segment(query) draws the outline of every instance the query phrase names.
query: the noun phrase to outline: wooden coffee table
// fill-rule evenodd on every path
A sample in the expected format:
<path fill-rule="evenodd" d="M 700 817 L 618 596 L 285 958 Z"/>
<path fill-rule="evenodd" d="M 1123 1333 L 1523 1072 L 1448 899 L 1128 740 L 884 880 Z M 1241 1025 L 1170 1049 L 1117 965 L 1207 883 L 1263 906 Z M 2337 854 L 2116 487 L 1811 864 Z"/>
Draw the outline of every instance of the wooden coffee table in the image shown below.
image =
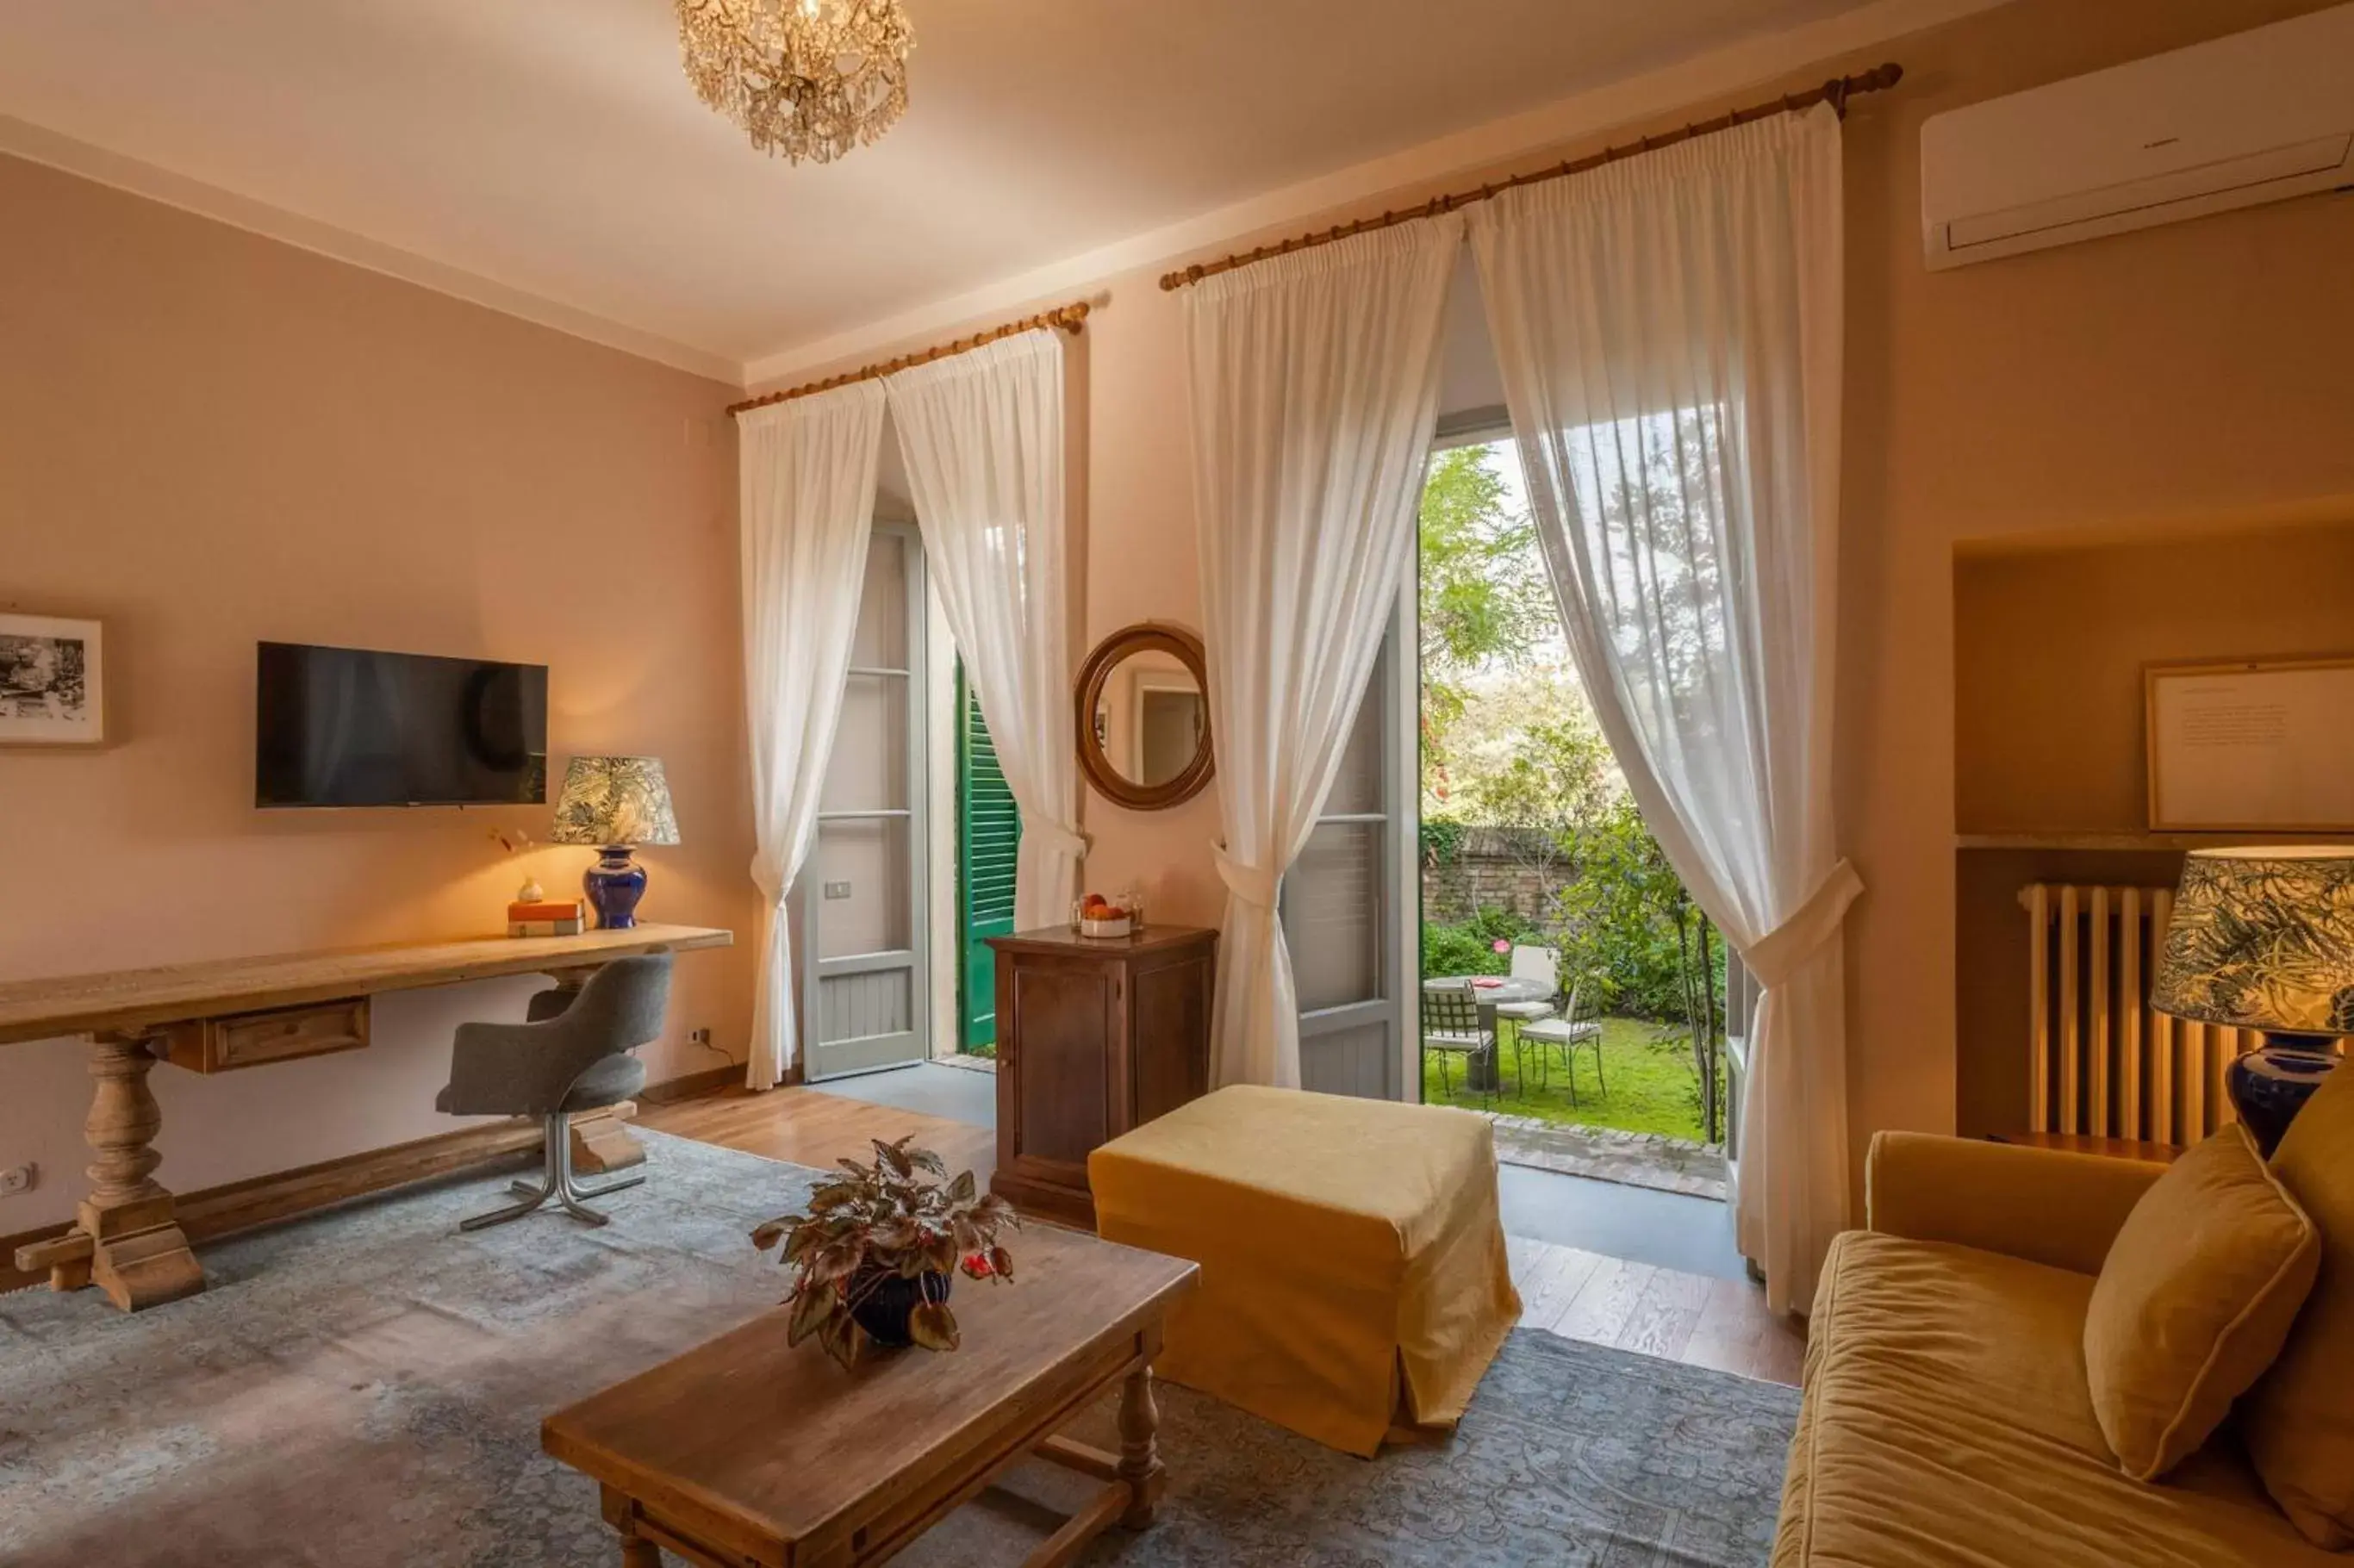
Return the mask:
<path fill-rule="evenodd" d="M 1194 1285 L 1197 1265 L 1037 1224 L 1016 1238 L 1017 1283 L 991 1285 L 960 1278 L 952 1300 L 962 1335 L 958 1352 L 893 1351 L 845 1372 L 812 1341 L 790 1350 L 783 1308 L 546 1419 L 545 1451 L 601 1483 L 603 1517 L 620 1533 L 623 1568 L 658 1568 L 658 1548 L 706 1568 L 843 1568 L 885 1562 L 1025 1456 L 1033 1455 L 1101 1479 L 1102 1491 L 1027 1559 L 1025 1568 L 1055 1568 L 1113 1522 L 1138 1529 L 1150 1522 L 1163 1486 L 1150 1372 L 1168 1304 Z M 1122 1385 L 1118 1456 L 1057 1436 L 1057 1430 L 1116 1383 Z"/>

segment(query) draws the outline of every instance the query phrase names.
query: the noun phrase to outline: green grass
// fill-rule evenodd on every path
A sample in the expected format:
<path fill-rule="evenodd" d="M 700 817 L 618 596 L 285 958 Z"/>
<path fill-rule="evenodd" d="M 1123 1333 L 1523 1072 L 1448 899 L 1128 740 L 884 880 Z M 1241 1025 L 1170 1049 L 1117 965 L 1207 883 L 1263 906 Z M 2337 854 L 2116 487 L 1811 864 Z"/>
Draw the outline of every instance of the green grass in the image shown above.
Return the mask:
<path fill-rule="evenodd" d="M 1597 1087 L 1593 1050 L 1582 1045 L 1575 1052 L 1580 1105 L 1571 1105 L 1559 1054 L 1548 1047 L 1550 1087 L 1540 1088 L 1535 1046 L 1528 1048 L 1526 1094 L 1519 1092 L 1510 1023 L 1505 1024 L 1500 1055 L 1502 1088 L 1490 1104 L 1464 1086 L 1464 1057 L 1449 1057 L 1447 1065 L 1455 1093 L 1442 1094 L 1437 1055 L 1424 1053 L 1424 1091 L 1426 1103 L 1484 1108 L 1559 1123 L 1661 1134 L 1698 1141 L 1702 1133 L 1689 1038 L 1679 1032 L 1662 1038 L 1660 1026 L 1638 1019 L 1603 1019 L 1603 1075 L 1607 1088 Z"/>

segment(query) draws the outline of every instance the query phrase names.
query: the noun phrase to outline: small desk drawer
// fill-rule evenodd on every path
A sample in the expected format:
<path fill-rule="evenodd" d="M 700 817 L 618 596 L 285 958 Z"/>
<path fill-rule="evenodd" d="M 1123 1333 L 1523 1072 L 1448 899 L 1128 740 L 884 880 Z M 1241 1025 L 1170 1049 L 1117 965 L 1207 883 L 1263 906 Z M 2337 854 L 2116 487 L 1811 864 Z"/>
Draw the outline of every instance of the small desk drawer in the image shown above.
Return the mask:
<path fill-rule="evenodd" d="M 369 1001 L 365 997 L 186 1022 L 173 1027 L 168 1041 L 168 1058 L 175 1065 L 192 1071 L 209 1074 L 362 1048 L 368 1044 Z"/>

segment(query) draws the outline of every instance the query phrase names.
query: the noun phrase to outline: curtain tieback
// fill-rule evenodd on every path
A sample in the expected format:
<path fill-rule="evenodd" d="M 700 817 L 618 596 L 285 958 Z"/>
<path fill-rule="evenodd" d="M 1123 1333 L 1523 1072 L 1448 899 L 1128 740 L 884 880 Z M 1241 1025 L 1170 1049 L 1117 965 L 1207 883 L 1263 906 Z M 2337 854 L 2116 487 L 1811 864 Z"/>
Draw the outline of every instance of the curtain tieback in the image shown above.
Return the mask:
<path fill-rule="evenodd" d="M 1842 857 L 1826 874 L 1798 908 L 1741 956 L 1763 990 L 1770 991 L 1788 981 L 1823 947 L 1839 934 L 1845 912 L 1862 889 L 1861 880 L 1849 861 Z"/>
<path fill-rule="evenodd" d="M 1022 831 L 1025 841 L 1034 839 L 1044 847 L 1075 860 L 1083 860 L 1089 853 L 1091 842 L 1089 836 L 1075 828 L 1059 823 L 1023 818 Z"/>
<path fill-rule="evenodd" d="M 1246 864 L 1232 858 L 1222 845 L 1214 849 L 1217 870 L 1231 895 L 1243 902 L 1272 912 L 1276 908 L 1280 885 L 1280 874 Z"/>

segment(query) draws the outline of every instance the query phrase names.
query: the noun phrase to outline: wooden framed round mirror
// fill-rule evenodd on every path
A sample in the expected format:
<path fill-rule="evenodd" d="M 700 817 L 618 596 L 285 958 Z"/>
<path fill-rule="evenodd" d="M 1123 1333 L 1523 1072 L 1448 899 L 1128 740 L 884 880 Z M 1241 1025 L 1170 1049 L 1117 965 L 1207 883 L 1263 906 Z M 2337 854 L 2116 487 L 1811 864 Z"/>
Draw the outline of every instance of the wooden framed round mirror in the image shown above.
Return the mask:
<path fill-rule="evenodd" d="M 1090 652 L 1077 676 L 1075 695 L 1077 758 L 1090 784 L 1108 800 L 1134 810 L 1165 810 L 1194 796 L 1210 781 L 1214 765 L 1204 648 L 1198 637 L 1180 627 L 1146 621 L 1110 634 Z"/>

